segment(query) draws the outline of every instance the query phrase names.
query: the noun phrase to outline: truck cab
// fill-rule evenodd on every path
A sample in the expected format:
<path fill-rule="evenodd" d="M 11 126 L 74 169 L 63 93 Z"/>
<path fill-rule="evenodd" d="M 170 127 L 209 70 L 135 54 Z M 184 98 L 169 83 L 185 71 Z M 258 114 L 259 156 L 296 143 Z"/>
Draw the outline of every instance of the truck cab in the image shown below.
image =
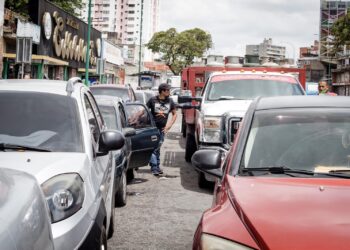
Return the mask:
<path fill-rule="evenodd" d="M 187 102 L 181 106 L 184 110 L 184 120 L 186 123 L 186 145 L 185 158 L 189 163 L 194 152 L 199 149 L 216 149 L 225 153 L 231 146 L 240 123 L 246 112 L 251 102 L 258 96 L 278 96 L 305 95 L 304 90 L 298 78 L 293 74 L 281 72 L 269 72 L 265 70 L 256 70 L 247 69 L 236 71 L 228 71 L 224 70 L 211 73 L 206 82 L 200 94 L 197 93 L 197 97 L 187 98 L 181 96 L 179 102 Z M 200 186 L 205 186 L 206 178 L 201 172 L 199 182 Z M 193 124 L 189 119 L 187 111 L 193 112 Z"/>

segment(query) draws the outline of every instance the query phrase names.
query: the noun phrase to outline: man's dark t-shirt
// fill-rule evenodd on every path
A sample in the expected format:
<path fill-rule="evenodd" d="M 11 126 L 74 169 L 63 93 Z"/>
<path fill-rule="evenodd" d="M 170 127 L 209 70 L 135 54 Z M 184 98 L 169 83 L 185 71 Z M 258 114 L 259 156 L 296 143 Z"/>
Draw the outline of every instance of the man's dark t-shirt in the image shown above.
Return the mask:
<path fill-rule="evenodd" d="M 168 117 L 170 112 L 175 109 L 175 105 L 172 99 L 171 98 L 167 98 L 163 100 L 159 99 L 159 96 L 155 96 L 150 99 L 149 100 L 146 105 L 150 109 L 155 121 L 156 125 L 158 129 L 163 129 L 166 125 Z"/>

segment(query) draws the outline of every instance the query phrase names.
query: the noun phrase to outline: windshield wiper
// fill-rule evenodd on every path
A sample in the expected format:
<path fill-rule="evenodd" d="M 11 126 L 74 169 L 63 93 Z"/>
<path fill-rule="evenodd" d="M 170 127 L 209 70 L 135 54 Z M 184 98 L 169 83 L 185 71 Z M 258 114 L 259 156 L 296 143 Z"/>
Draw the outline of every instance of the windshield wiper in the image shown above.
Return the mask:
<path fill-rule="evenodd" d="M 314 172 L 312 171 L 296 169 L 291 169 L 287 167 L 283 166 L 272 166 L 274 167 L 270 167 L 252 168 L 245 168 L 242 170 L 244 173 L 248 172 L 261 171 L 266 171 L 271 173 L 272 174 L 281 174 L 294 173 L 310 175 L 314 175 Z"/>
<path fill-rule="evenodd" d="M 243 168 L 242 171 L 244 173 L 251 173 L 255 171 L 266 171 L 272 174 L 294 174 L 292 173 L 298 174 L 302 174 L 315 176 L 320 175 L 335 177 L 346 178 L 350 178 L 350 175 L 345 175 L 341 174 L 341 172 L 345 170 L 334 170 L 329 171 L 329 173 L 324 173 L 316 172 L 309 170 L 295 169 L 291 169 L 287 167 L 283 166 L 274 166 L 272 167 L 252 168 Z M 350 171 L 350 170 L 346 170 L 344 171 Z"/>
<path fill-rule="evenodd" d="M 6 149 L 15 150 L 33 151 L 42 152 L 51 152 L 50 150 L 36 147 L 29 146 L 23 145 L 12 144 L 4 143 L 0 143 L 0 151 L 5 151 Z"/>

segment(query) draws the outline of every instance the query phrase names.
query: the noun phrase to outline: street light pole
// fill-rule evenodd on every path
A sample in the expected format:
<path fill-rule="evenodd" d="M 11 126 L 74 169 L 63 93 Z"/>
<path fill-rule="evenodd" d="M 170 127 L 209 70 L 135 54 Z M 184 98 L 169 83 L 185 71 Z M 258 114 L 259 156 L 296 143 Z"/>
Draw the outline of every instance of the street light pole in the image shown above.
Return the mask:
<path fill-rule="evenodd" d="M 87 44 L 86 48 L 87 48 L 86 53 L 86 57 L 85 74 L 85 85 L 88 86 L 89 84 L 89 72 L 90 54 L 90 41 L 91 23 L 91 0 L 89 0 L 88 3 L 88 23 L 87 40 Z"/>
<path fill-rule="evenodd" d="M 141 65 L 142 49 L 142 37 L 143 21 L 143 6 L 144 0 L 141 0 L 141 11 L 140 24 L 140 28 L 139 45 L 139 57 L 138 74 L 138 85 L 140 88 L 141 84 Z"/>

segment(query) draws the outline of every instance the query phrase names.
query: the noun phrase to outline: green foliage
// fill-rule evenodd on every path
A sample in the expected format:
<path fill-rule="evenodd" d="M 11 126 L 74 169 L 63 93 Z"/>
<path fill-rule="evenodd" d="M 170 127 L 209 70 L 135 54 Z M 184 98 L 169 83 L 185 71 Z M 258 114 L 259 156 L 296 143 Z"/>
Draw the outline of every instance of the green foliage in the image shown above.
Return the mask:
<path fill-rule="evenodd" d="M 64 10 L 74 15 L 77 13 L 75 11 L 84 7 L 84 5 L 81 0 L 69 0 L 71 1 L 63 0 L 48 0 L 51 2 L 62 8 Z M 5 8 L 7 8 L 19 14 L 21 14 L 25 16 L 28 16 L 28 4 L 30 0 L 5 0 Z"/>
<path fill-rule="evenodd" d="M 188 30 L 178 33 L 175 28 L 171 28 L 166 31 L 163 31 L 155 33 L 152 38 L 146 46 L 154 53 L 159 53 L 162 55 L 162 59 L 175 75 L 178 75 L 182 69 L 192 64 L 195 58 L 202 57 L 205 52 L 212 47 L 212 40 L 211 35 L 200 29 L 196 28 Z"/>
<path fill-rule="evenodd" d="M 334 54 L 338 51 L 342 49 L 344 45 L 349 45 L 350 43 L 350 12 L 349 12 L 344 16 L 340 18 L 332 25 L 331 29 L 331 33 L 334 37 L 332 43 L 334 47 L 333 52 Z"/>

